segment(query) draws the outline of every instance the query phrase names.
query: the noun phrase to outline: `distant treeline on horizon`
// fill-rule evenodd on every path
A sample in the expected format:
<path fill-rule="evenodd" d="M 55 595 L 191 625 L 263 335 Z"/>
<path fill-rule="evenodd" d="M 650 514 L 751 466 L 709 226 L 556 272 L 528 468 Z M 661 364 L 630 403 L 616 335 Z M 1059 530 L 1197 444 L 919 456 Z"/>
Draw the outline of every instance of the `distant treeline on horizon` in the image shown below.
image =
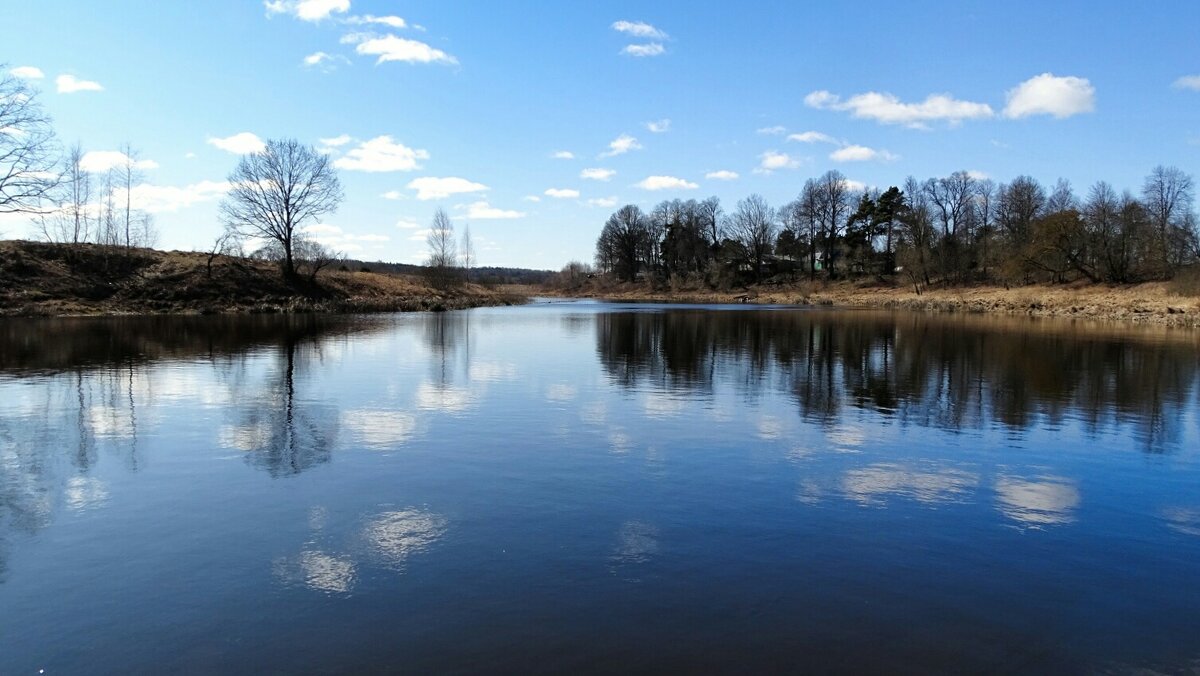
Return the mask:
<path fill-rule="evenodd" d="M 827 279 L 896 275 L 915 286 L 977 282 L 1011 283 L 1088 281 L 1118 283 L 1169 279 L 1200 261 L 1193 177 L 1178 168 L 1158 166 L 1151 171 L 1138 192 L 1119 192 L 1106 182 L 1096 182 L 1081 196 L 1062 178 L 1050 189 L 1026 175 L 1001 184 L 967 171 L 922 181 L 912 177 L 885 190 L 858 187 L 836 170 L 806 181 L 795 200 L 774 208 L 759 194 L 747 196 L 726 214 L 718 198 L 663 201 L 648 213 L 633 204 L 619 208 L 606 222 L 596 243 L 595 269 L 618 279 L 683 279 L 720 286 L 783 275 Z M 567 272 L 587 272 L 587 266 L 574 261 Z"/>

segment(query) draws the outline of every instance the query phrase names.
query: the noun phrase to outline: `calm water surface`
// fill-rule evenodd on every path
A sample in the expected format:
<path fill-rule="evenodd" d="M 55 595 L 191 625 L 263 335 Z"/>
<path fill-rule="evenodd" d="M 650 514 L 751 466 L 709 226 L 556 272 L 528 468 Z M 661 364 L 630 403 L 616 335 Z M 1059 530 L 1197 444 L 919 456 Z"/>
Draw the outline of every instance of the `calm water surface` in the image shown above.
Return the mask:
<path fill-rule="evenodd" d="M 567 303 L 440 314 L 361 318 L 276 317 L 0 321 L 0 673 L 9 674 L 192 672 L 722 671 L 915 672 L 1193 672 L 1200 669 L 1200 342 L 1191 334 L 1012 320 L 782 309 L 682 308 Z"/>

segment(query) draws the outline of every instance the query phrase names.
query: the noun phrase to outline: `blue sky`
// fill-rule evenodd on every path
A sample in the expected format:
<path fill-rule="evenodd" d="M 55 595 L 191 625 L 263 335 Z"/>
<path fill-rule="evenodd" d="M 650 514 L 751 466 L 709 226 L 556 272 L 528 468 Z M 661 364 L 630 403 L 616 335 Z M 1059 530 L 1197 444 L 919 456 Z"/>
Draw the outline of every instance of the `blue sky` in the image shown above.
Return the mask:
<path fill-rule="evenodd" d="M 331 0 L 112 2 L 5 0 L 1 21 L 6 27 L 0 59 L 37 86 L 63 140 L 100 153 L 130 141 L 149 164 L 137 196 L 155 213 L 163 248 L 202 248 L 221 231 L 216 215 L 223 182 L 242 152 L 264 138 L 295 137 L 334 153 L 346 194 L 346 202 L 313 233 L 356 258 L 418 262 L 426 253 L 422 233 L 438 205 L 473 232 L 480 264 L 557 268 L 570 259 L 590 260 L 595 238 L 614 205 L 716 195 L 728 206 L 755 191 L 777 205 L 794 198 L 805 180 L 834 167 L 863 185 L 886 187 L 911 174 L 922 178 L 970 169 L 1002 182 L 1026 173 L 1048 183 L 1065 176 L 1082 192 L 1097 179 L 1133 189 L 1156 163 L 1200 173 L 1200 3 L 1189 0 L 1155 2 L 962 3 L 490 2 Z M 0 225 L 6 237 L 27 235 L 26 225 L 7 217 Z"/>

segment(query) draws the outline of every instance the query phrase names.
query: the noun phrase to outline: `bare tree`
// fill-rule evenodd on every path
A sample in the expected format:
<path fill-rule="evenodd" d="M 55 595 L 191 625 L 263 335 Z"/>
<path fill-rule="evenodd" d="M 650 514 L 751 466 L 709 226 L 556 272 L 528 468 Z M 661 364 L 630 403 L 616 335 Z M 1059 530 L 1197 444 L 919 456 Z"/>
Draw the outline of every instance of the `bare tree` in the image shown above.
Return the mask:
<path fill-rule="evenodd" d="M 39 200 L 52 202 L 52 206 L 41 207 L 38 221 L 41 232 L 45 239 L 52 242 L 79 244 L 87 241 L 93 230 L 92 177 L 82 166 L 83 150 L 77 142 L 68 152 L 65 162 L 65 171 L 53 190 L 41 195 Z"/>
<path fill-rule="evenodd" d="M 1145 179 L 1142 192 L 1143 203 L 1152 220 L 1157 236 L 1158 257 L 1161 262 L 1162 274 L 1169 276 L 1183 263 L 1183 259 L 1189 252 L 1187 246 L 1180 243 L 1189 239 L 1188 235 L 1193 235 L 1191 218 L 1194 195 L 1194 184 L 1191 176 L 1176 167 L 1166 167 L 1159 165 Z"/>
<path fill-rule="evenodd" d="M 468 224 L 464 229 L 459 251 L 466 280 L 470 282 L 470 272 L 472 267 L 475 263 L 475 253 L 469 226 Z"/>
<path fill-rule="evenodd" d="M 308 237 L 299 237 L 294 244 L 296 260 L 301 263 L 307 274 L 309 283 L 315 283 L 318 274 L 321 270 L 331 266 L 344 258 L 342 253 L 329 248 L 319 242 Z"/>
<path fill-rule="evenodd" d="M 124 246 L 131 247 L 136 244 L 147 245 L 147 242 L 139 242 L 135 239 L 137 222 L 141 216 L 133 207 L 132 196 L 135 184 L 143 179 L 142 173 L 137 166 L 138 151 L 134 149 L 130 143 L 126 142 L 121 146 L 121 151 L 125 158 L 121 166 L 117 168 L 118 174 L 118 182 L 123 191 L 124 203 L 123 225 L 124 229 Z"/>
<path fill-rule="evenodd" d="M 57 157 L 59 150 L 49 118 L 42 109 L 37 99 L 37 92 L 20 79 L 10 75 L 4 65 L 0 63 L 0 213 L 26 212 L 33 213 L 41 211 L 44 202 L 58 183 L 59 175 Z"/>
<path fill-rule="evenodd" d="M 295 249 L 299 228 L 323 215 L 334 212 L 343 199 L 343 192 L 329 156 L 318 152 L 294 139 L 269 140 L 263 150 L 244 156 L 229 177 L 232 188 L 219 207 L 226 227 L 245 235 L 258 236 L 278 244 L 282 251 L 284 275 L 290 279 L 295 276 Z"/>
<path fill-rule="evenodd" d="M 761 195 L 753 194 L 738 202 L 736 210 L 728 216 L 726 228 L 731 236 L 739 245 L 747 262 L 751 266 L 756 280 L 760 279 L 766 258 L 771 253 L 773 244 L 777 238 L 778 228 L 775 211 Z"/>
<path fill-rule="evenodd" d="M 431 227 L 427 235 L 427 244 L 429 252 L 429 256 L 426 262 L 428 276 L 432 284 L 437 288 L 447 288 L 455 284 L 458 277 L 456 269 L 458 256 L 452 221 L 444 210 L 439 208 L 435 213 Z"/>

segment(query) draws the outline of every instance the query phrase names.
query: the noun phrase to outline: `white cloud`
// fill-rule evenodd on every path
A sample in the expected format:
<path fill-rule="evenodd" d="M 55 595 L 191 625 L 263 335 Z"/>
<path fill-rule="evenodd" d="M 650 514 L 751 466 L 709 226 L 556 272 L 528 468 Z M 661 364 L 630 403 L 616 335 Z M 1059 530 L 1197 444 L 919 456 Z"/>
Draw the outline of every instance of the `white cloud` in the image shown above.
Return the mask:
<path fill-rule="evenodd" d="M 832 152 L 828 157 L 835 162 L 847 162 L 870 161 L 874 160 L 883 161 L 893 161 L 899 158 L 886 150 L 878 150 L 860 145 L 846 145 Z"/>
<path fill-rule="evenodd" d="M 786 132 L 786 127 L 778 125 L 775 126 L 765 127 L 757 129 L 755 133 L 766 135 L 780 135 Z"/>
<path fill-rule="evenodd" d="M 570 160 L 575 159 L 575 155 L 572 152 L 563 150 L 559 150 L 554 152 L 551 156 L 552 158 L 557 159 Z"/>
<path fill-rule="evenodd" d="M 103 87 L 98 83 L 94 81 L 80 80 L 76 76 L 68 74 L 61 74 L 56 79 L 56 87 L 58 93 L 71 93 L 87 91 L 103 91 Z"/>
<path fill-rule="evenodd" d="M 522 197 L 523 201 L 533 202 L 536 203 L 541 201 L 541 197 L 536 195 L 529 195 Z"/>
<path fill-rule="evenodd" d="M 550 188 L 543 193 L 547 196 L 560 199 L 571 199 L 580 197 L 580 191 L 573 189 L 568 189 Z"/>
<path fill-rule="evenodd" d="M 631 44 L 622 49 L 621 53 L 635 57 L 650 57 L 660 55 L 665 52 L 665 47 L 660 43 L 655 42 L 646 44 Z"/>
<path fill-rule="evenodd" d="M 1173 83 L 1173 87 L 1180 89 L 1189 89 L 1197 91 L 1200 91 L 1200 75 L 1192 75 L 1188 76 L 1183 76 L 1179 78 Z M 16 74 L 16 68 L 12 73 Z"/>
<path fill-rule="evenodd" d="M 1061 119 L 1084 113 L 1093 112 L 1095 105 L 1095 89 L 1087 79 L 1071 76 L 1059 77 L 1049 73 L 1043 73 L 1021 83 L 1007 93 L 1007 104 L 1003 112 L 1006 117 L 1014 119 L 1037 115 L 1049 115 Z"/>
<path fill-rule="evenodd" d="M 601 181 L 608 181 L 617 173 L 615 170 L 600 168 L 588 168 L 580 171 L 580 178 Z"/>
<path fill-rule="evenodd" d="M 970 178 L 977 180 L 986 180 L 990 178 L 989 174 L 985 172 L 977 170 L 970 170 L 966 172 Z"/>
<path fill-rule="evenodd" d="M 618 198 L 614 196 L 610 197 L 602 198 L 594 198 L 587 200 L 587 204 L 590 206 L 609 208 L 615 207 L 618 203 Z"/>
<path fill-rule="evenodd" d="M 947 94 L 930 95 L 923 102 L 907 103 L 888 93 L 870 92 L 854 95 L 844 101 L 837 95 L 823 90 L 813 92 L 805 97 L 805 104 L 813 108 L 850 112 L 855 118 L 872 119 L 883 124 L 899 124 L 915 128 L 924 128 L 927 122 L 944 121 L 951 124 L 956 124 L 968 119 L 986 119 L 995 116 L 989 104 L 958 100 Z"/>
<path fill-rule="evenodd" d="M 81 158 L 80 167 L 86 172 L 105 172 L 118 167 L 124 167 L 130 158 L 122 152 L 116 151 L 89 151 Z M 144 170 L 156 169 L 160 165 L 152 160 L 140 160 L 133 163 L 134 168 Z"/>
<path fill-rule="evenodd" d="M 728 170 L 717 170 L 719 171 L 710 172 L 705 175 L 705 179 L 714 180 L 729 181 L 738 179 L 740 175 L 736 172 Z"/>
<path fill-rule="evenodd" d="M 647 122 L 646 121 L 645 126 L 651 133 L 664 133 L 670 130 L 671 123 L 670 119 L 665 118 L 660 120 Z"/>
<path fill-rule="evenodd" d="M 289 14 L 302 21 L 317 22 L 329 18 L 331 14 L 348 12 L 350 5 L 350 0 L 264 0 L 264 6 L 268 14 Z"/>
<path fill-rule="evenodd" d="M 144 184 L 133 187 L 130 198 L 134 207 L 151 213 L 174 212 L 201 202 L 209 201 L 223 196 L 231 187 L 230 183 L 223 181 L 203 181 L 182 187 Z"/>
<path fill-rule="evenodd" d="M 352 34 L 343 38 L 342 42 L 357 42 L 355 50 L 358 54 L 377 56 L 376 64 L 394 61 L 410 63 L 434 63 L 457 64 L 457 58 L 420 41 L 398 37 L 394 35 L 376 36 L 361 34 Z"/>
<path fill-rule="evenodd" d="M 384 16 L 364 15 L 359 16 L 352 16 L 343 21 L 347 24 L 361 25 L 374 24 L 383 25 L 397 29 L 402 29 L 407 27 L 407 23 L 402 17 L 391 15 Z"/>
<path fill-rule="evenodd" d="M 506 210 L 492 206 L 486 201 L 478 201 L 465 206 L 466 211 L 465 218 L 479 220 L 497 220 L 522 218 L 527 214 L 514 210 Z"/>
<path fill-rule="evenodd" d="M 379 195 L 383 198 L 389 200 L 401 200 L 405 199 L 404 194 L 397 190 L 391 190 Z"/>
<path fill-rule="evenodd" d="M 787 154 L 771 150 L 760 155 L 760 165 L 756 172 L 761 173 L 769 173 L 776 170 L 785 169 L 793 169 L 798 168 L 801 164 L 801 159 L 791 157 Z"/>
<path fill-rule="evenodd" d="M 322 138 L 318 139 L 321 145 L 329 147 L 340 147 L 352 141 L 353 139 L 349 134 L 342 134 L 338 136 L 330 138 Z"/>
<path fill-rule="evenodd" d="M 660 176 L 650 176 L 638 183 L 637 187 L 650 191 L 669 190 L 688 190 L 698 188 L 697 184 L 672 176 Z"/>
<path fill-rule="evenodd" d="M 250 132 L 242 132 L 225 138 L 211 137 L 207 139 L 207 143 L 227 152 L 244 155 L 251 153 L 260 152 L 265 149 L 265 143 L 256 135 Z"/>
<path fill-rule="evenodd" d="M 638 21 L 634 22 L 622 20 L 614 22 L 610 27 L 614 30 L 635 37 L 644 38 L 665 39 L 669 36 L 664 32 L 650 24 Z"/>
<path fill-rule="evenodd" d="M 334 70 L 336 63 L 350 64 L 350 60 L 345 57 L 340 55 L 332 55 L 322 51 L 318 51 L 305 57 L 302 61 L 303 65 L 309 68 L 319 68 L 327 72 Z"/>
<path fill-rule="evenodd" d="M 851 179 L 844 179 L 842 183 L 846 189 L 852 192 L 861 192 L 866 190 L 869 187 L 863 182 Z"/>
<path fill-rule="evenodd" d="M 301 232 L 306 235 L 308 239 L 335 250 L 346 251 L 359 251 L 364 248 L 361 243 L 380 243 L 390 241 L 390 237 L 386 235 L 374 234 L 350 234 L 338 226 L 322 223 L 302 227 Z"/>
<path fill-rule="evenodd" d="M 413 180 L 407 185 L 408 189 L 417 191 L 417 199 L 425 201 L 445 198 L 455 194 L 461 194 L 485 191 L 489 189 L 486 185 L 458 177 L 422 177 Z"/>
<path fill-rule="evenodd" d="M 418 223 L 411 219 L 405 218 L 401 218 L 396 222 L 395 227 L 400 229 L 415 230 L 421 227 Z"/>
<path fill-rule="evenodd" d="M 635 137 L 627 134 L 622 134 L 609 143 L 609 151 L 601 154 L 601 157 L 611 157 L 627 153 L 633 150 L 641 150 L 642 146 Z"/>
<path fill-rule="evenodd" d="M 43 79 L 45 76 L 43 72 L 39 68 L 31 66 L 21 66 L 10 69 L 9 73 L 15 77 L 25 79 Z"/>
<path fill-rule="evenodd" d="M 368 172 L 411 171 L 422 168 L 418 161 L 430 159 L 427 150 L 410 148 L 392 140 L 390 135 L 382 135 L 361 143 L 356 147 L 346 152 L 344 156 L 334 161 L 334 166 L 341 169 Z"/>
<path fill-rule="evenodd" d="M 818 142 L 823 143 L 836 144 L 840 143 L 836 139 L 824 133 L 813 131 L 805 131 L 807 132 L 791 134 L 786 138 L 790 141 L 805 143 L 814 143 Z"/>

